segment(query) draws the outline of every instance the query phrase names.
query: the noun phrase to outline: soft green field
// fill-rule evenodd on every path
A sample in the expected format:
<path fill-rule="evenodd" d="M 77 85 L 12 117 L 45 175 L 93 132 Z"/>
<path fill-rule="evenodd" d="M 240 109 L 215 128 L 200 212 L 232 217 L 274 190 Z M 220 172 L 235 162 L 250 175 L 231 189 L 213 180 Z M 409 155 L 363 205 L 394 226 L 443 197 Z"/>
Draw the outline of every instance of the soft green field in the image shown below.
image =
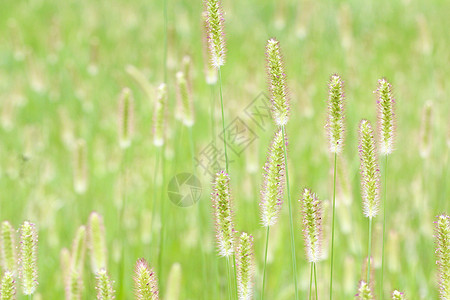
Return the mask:
<path fill-rule="evenodd" d="M 90 212 L 95 210 L 104 216 L 108 249 L 108 267 L 120 299 L 133 299 L 133 267 L 138 258 L 145 257 L 158 273 L 161 299 L 165 299 L 168 289 L 180 289 L 179 299 L 228 299 L 225 260 L 216 255 L 210 200 L 212 178 L 200 168 L 193 169 L 188 130 L 173 117 L 176 100 L 175 77 L 184 55 L 192 56 L 193 95 L 196 117 L 193 133 L 196 158 L 214 140 L 220 149 L 221 117 L 217 86 L 211 88 L 204 80 L 202 1 L 168 0 L 168 32 L 167 79 L 170 103 L 166 125 L 168 139 L 163 152 L 153 145 L 152 125 L 154 90 L 164 79 L 164 1 L 88 1 L 2 0 L 0 7 L 0 220 L 9 220 L 16 229 L 25 220 L 32 220 L 39 229 L 39 294 L 45 299 L 61 299 L 65 296 L 59 254 L 63 247 L 70 247 L 77 228 L 86 223 Z M 365 277 L 363 262 L 367 255 L 368 220 L 362 214 L 356 128 L 361 118 L 376 122 L 375 91 L 378 79 L 385 76 L 393 84 L 397 107 L 397 130 L 396 149 L 389 159 L 387 215 L 387 236 L 384 299 L 394 288 L 406 292 L 409 299 L 438 299 L 434 250 L 433 223 L 437 214 L 450 211 L 448 175 L 450 68 L 450 2 L 445 0 L 359 1 L 263 1 L 224 1 L 227 47 L 227 61 L 222 71 L 226 126 L 239 116 L 253 131 L 256 139 L 239 155 L 230 152 L 230 173 L 235 209 L 237 230 L 254 235 L 256 265 L 255 298 L 260 296 L 266 231 L 260 224 L 259 199 L 266 151 L 276 126 L 268 118 L 260 128 L 246 114 L 246 108 L 262 92 L 267 93 L 264 50 L 267 39 L 274 36 L 280 41 L 285 60 L 291 103 L 291 117 L 287 127 L 289 139 L 289 170 L 294 218 L 300 299 L 307 299 L 310 269 L 304 254 L 298 201 L 303 187 L 311 187 L 326 204 L 326 223 L 330 223 L 330 200 L 332 196 L 332 157 L 328 152 L 325 132 L 327 84 L 330 74 L 337 72 L 344 78 L 346 95 L 346 140 L 337 178 L 345 188 L 338 188 L 336 221 L 334 299 L 352 299 L 359 280 Z M 288 217 L 286 201 L 280 220 L 271 230 L 265 299 L 294 299 Z M 185 208 L 174 205 L 167 196 L 167 185 L 174 175 L 183 172 L 197 173 L 203 188 L 201 199 L 196 205 Z M 125 153 L 118 145 L 118 97 L 123 87 L 131 88 L 135 99 L 135 127 L 132 145 Z M 74 144 L 79 137 L 87 144 L 88 189 L 83 195 L 74 192 Z M 430 156 L 421 158 L 421 115 L 426 100 L 433 102 Z M 375 294 L 379 296 L 382 214 L 375 219 L 373 243 Z M 319 299 L 328 298 L 330 259 L 318 263 Z M 87 255 L 82 299 L 95 299 L 94 280 Z M 179 284 L 167 281 L 173 263 L 181 263 L 182 277 Z M 131 65 L 146 78 L 147 90 L 130 75 Z M 326 241 L 329 237 L 329 226 L 325 226 Z M 125 207 L 124 218 L 120 219 L 121 207 Z M 215 113 L 210 114 L 212 99 Z M 18 299 L 25 298 L 18 290 Z"/>

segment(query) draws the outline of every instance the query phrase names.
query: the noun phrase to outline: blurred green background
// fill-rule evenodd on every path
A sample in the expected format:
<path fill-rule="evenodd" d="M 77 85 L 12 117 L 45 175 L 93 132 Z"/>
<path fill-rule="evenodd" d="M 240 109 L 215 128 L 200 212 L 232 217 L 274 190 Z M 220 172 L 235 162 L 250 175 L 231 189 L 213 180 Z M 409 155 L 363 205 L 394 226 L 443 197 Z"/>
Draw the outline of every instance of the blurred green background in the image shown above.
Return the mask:
<path fill-rule="evenodd" d="M 64 291 L 59 255 L 62 248 L 70 246 L 77 227 L 86 223 L 89 213 L 94 210 L 104 215 L 109 258 L 108 265 L 119 299 L 131 299 L 133 292 L 133 265 L 138 258 L 145 257 L 158 273 L 162 299 L 171 286 L 167 276 L 173 263 L 181 263 L 180 299 L 227 299 L 225 260 L 216 255 L 209 196 L 212 178 L 200 168 L 193 169 L 187 129 L 174 119 L 175 75 L 185 54 L 192 58 L 193 95 L 196 117 L 193 133 L 196 158 L 212 142 L 222 145 L 219 135 L 221 119 L 217 86 L 207 86 L 204 74 L 204 54 L 201 1 L 168 1 L 168 67 L 169 106 L 166 125 L 167 139 L 163 156 L 152 142 L 152 119 L 155 89 L 164 79 L 164 1 L 85 1 L 5 0 L 0 4 L 0 217 L 17 227 L 26 219 L 36 222 L 39 232 L 39 292 L 43 299 L 62 299 Z M 389 158 L 387 217 L 388 235 L 386 248 L 385 297 L 395 288 L 406 292 L 410 299 L 437 299 L 433 231 L 433 220 L 438 213 L 449 212 L 448 155 L 450 132 L 449 118 L 450 70 L 450 2 L 445 0 L 357 1 L 249 1 L 224 1 L 227 57 L 222 73 L 226 125 L 238 117 L 254 131 L 255 139 L 240 155 L 231 154 L 230 172 L 236 216 L 236 230 L 250 232 L 255 238 L 256 276 L 255 295 L 260 296 L 265 237 L 265 230 L 260 224 L 258 204 L 266 151 L 275 127 L 270 121 L 260 128 L 245 114 L 247 106 L 263 92 L 267 93 L 264 50 L 267 39 L 275 36 L 280 42 L 284 56 L 291 102 L 291 117 L 287 127 L 289 139 L 289 172 L 296 233 L 298 278 L 301 298 L 306 299 L 309 285 L 309 267 L 304 254 L 298 200 L 303 187 L 311 187 L 326 204 L 326 222 L 330 223 L 329 201 L 332 197 L 332 158 L 328 152 L 325 130 L 328 76 L 336 72 L 344 78 L 346 95 L 346 143 L 339 165 L 335 251 L 335 299 L 349 299 L 355 294 L 358 281 L 363 278 L 363 262 L 367 254 L 368 223 L 361 210 L 357 147 L 357 124 L 362 117 L 376 122 L 375 91 L 378 78 L 385 77 L 393 84 L 397 107 L 397 129 L 396 150 Z M 294 299 L 286 204 L 279 222 L 271 231 L 265 299 Z M 201 180 L 203 191 L 200 201 L 194 206 L 181 208 L 168 201 L 167 183 L 180 172 L 195 172 Z M 131 88 L 135 99 L 135 127 L 132 145 L 125 153 L 118 147 L 118 97 L 123 87 Z M 74 145 L 78 137 L 86 141 L 88 186 L 85 194 L 74 192 Z M 428 99 L 432 104 L 430 155 L 422 155 L 421 128 L 423 106 Z M 375 219 L 373 249 L 377 296 L 379 291 L 382 215 Z M 319 298 L 328 297 L 329 262 L 327 258 L 318 265 Z M 86 260 L 83 299 L 94 298 L 94 278 Z M 119 220 L 124 194 L 127 200 L 122 225 Z M 131 74 L 134 69 L 146 80 L 143 86 Z M 124 279 L 120 280 L 120 267 L 123 261 Z M 212 100 L 216 114 L 210 114 Z M 164 252 L 159 253 L 161 240 Z"/>

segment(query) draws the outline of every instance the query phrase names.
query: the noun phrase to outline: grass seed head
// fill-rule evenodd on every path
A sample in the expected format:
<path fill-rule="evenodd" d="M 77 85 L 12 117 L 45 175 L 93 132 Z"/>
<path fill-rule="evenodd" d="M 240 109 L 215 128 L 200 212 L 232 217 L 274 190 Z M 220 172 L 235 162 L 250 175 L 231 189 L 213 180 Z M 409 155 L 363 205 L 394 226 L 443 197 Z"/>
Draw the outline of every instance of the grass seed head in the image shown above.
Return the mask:
<path fill-rule="evenodd" d="M 227 257 L 232 255 L 234 252 L 234 237 L 235 235 L 234 222 L 231 199 L 230 178 L 228 174 L 224 171 L 219 171 L 216 175 L 211 196 L 216 230 L 216 235 L 219 255 Z"/>
<path fill-rule="evenodd" d="M 193 106 L 192 95 L 187 81 L 187 77 L 185 73 L 179 71 L 176 75 L 177 90 L 178 98 L 178 103 L 179 117 L 182 121 L 184 125 L 188 127 L 192 127 L 194 123 L 194 111 Z"/>
<path fill-rule="evenodd" d="M 210 53 L 211 63 L 214 68 L 218 69 L 225 64 L 225 59 L 226 49 L 225 45 L 224 22 L 223 13 L 220 0 L 204 0 L 205 10 L 206 16 L 206 32 L 207 36 L 208 46 Z"/>
<path fill-rule="evenodd" d="M 16 295 L 15 278 L 14 274 L 10 271 L 6 271 L 3 276 L 1 282 L 0 295 L 0 299 L 3 300 L 12 300 L 16 299 L 15 295 Z"/>
<path fill-rule="evenodd" d="M 35 225 L 27 221 L 22 224 L 20 231 L 20 266 L 19 275 L 21 280 L 23 292 L 26 295 L 32 295 L 35 291 L 37 287 L 38 283 L 37 278 L 38 278 L 37 267 L 37 251 L 38 235 L 36 230 Z"/>
<path fill-rule="evenodd" d="M 272 106 L 271 105 L 272 114 L 276 124 L 279 126 L 283 126 L 287 124 L 289 117 L 289 105 L 285 71 L 279 43 L 276 39 L 273 38 L 268 40 L 266 48 L 267 69 L 269 89 Z"/>
<path fill-rule="evenodd" d="M 392 300 L 406 300 L 406 298 L 405 294 L 397 290 L 394 290 L 392 294 Z"/>
<path fill-rule="evenodd" d="M 135 275 L 134 279 L 135 283 L 135 294 L 137 300 L 155 300 L 159 299 L 159 292 L 157 278 L 155 273 L 144 258 L 142 258 L 137 260 L 135 267 Z"/>
<path fill-rule="evenodd" d="M 260 205 L 261 211 L 262 225 L 266 227 L 276 224 L 277 220 L 283 201 L 285 181 L 285 166 L 283 142 L 287 143 L 287 141 L 283 139 L 283 134 L 281 129 L 278 129 L 270 145 L 266 163 L 265 162 L 263 177 L 263 184 L 261 192 L 261 200 Z"/>
<path fill-rule="evenodd" d="M 363 280 L 359 282 L 358 291 L 359 292 L 355 295 L 355 299 L 358 300 L 371 300 L 375 299 L 373 295 L 373 293 L 370 286 L 364 281 Z"/>
<path fill-rule="evenodd" d="M 96 280 L 97 282 L 96 286 L 97 294 L 97 299 L 100 300 L 111 300 L 115 299 L 115 292 L 113 288 L 113 283 L 110 278 L 106 270 L 104 269 L 100 269 L 96 276 Z"/>
<path fill-rule="evenodd" d="M 132 136 L 133 132 L 134 112 L 134 100 L 132 92 L 129 88 L 124 88 L 121 93 L 119 100 L 119 143 L 121 148 L 124 149 L 128 148 L 131 144 Z"/>
<path fill-rule="evenodd" d="M 394 149 L 395 127 L 395 102 L 392 91 L 392 86 L 385 78 L 378 80 L 377 97 L 378 123 L 378 128 L 380 151 L 382 154 L 387 155 L 392 153 Z"/>
<path fill-rule="evenodd" d="M 107 253 L 105 233 L 104 225 L 102 216 L 96 212 L 92 212 L 89 217 L 88 226 L 88 246 L 90 251 L 91 261 L 91 265 L 93 273 L 97 274 L 100 269 L 106 269 L 107 265 Z"/>
<path fill-rule="evenodd" d="M 439 281 L 439 289 L 440 299 L 450 299 L 450 216 L 443 214 L 439 216 L 435 222 L 435 231 L 436 251 L 435 251 L 437 260 L 436 262 L 438 271 Z"/>
<path fill-rule="evenodd" d="M 361 181 L 361 185 L 363 204 L 363 209 L 365 216 L 370 218 L 374 217 L 378 214 L 379 210 L 380 186 L 380 171 L 378 165 L 376 147 L 372 127 L 369 121 L 365 120 L 361 120 L 359 127 L 359 151 L 360 161 Z"/>
<path fill-rule="evenodd" d="M 17 259 L 16 252 L 15 235 L 15 231 L 12 225 L 7 221 L 2 221 L 1 244 L 1 261 L 3 269 L 10 272 L 15 275 L 17 272 Z"/>
<path fill-rule="evenodd" d="M 252 236 L 244 232 L 240 236 L 236 251 L 236 270 L 238 293 L 238 300 L 248 300 L 252 299 L 253 292 L 254 270 L 254 259 L 253 240 L 253 236 Z"/>
<path fill-rule="evenodd" d="M 167 87 L 165 83 L 163 83 L 158 86 L 154 109 L 153 120 L 153 144 L 158 147 L 161 147 L 164 143 L 165 136 L 164 132 L 165 122 L 165 118 L 167 103 L 168 96 L 167 95 Z"/>
<path fill-rule="evenodd" d="M 329 140 L 329 147 L 331 153 L 339 153 L 342 151 L 344 139 L 344 134 L 345 130 L 344 125 L 344 105 L 345 97 L 343 87 L 343 82 L 340 76 L 336 74 L 331 76 L 329 83 L 328 115 L 326 127 L 327 129 Z"/>
<path fill-rule="evenodd" d="M 322 206 L 320 201 L 315 193 L 308 189 L 304 189 L 303 196 L 300 201 L 301 205 L 303 220 L 303 231 L 305 243 L 306 254 L 308 261 L 316 263 L 321 259 L 322 237 Z"/>

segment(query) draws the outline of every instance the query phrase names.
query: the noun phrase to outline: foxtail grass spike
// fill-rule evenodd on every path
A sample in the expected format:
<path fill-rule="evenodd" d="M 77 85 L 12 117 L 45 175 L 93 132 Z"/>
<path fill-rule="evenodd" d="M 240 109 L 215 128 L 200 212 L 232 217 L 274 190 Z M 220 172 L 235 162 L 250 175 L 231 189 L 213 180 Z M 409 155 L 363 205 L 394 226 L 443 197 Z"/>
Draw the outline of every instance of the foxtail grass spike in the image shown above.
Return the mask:
<path fill-rule="evenodd" d="M 320 201 L 315 193 L 308 189 L 304 189 L 303 196 L 301 200 L 300 199 L 301 204 L 303 221 L 303 230 L 305 243 L 306 255 L 309 262 L 316 263 L 321 260 L 322 256 L 322 206 Z"/>
<path fill-rule="evenodd" d="M 217 83 L 218 79 L 218 74 L 217 70 L 211 63 L 211 52 L 209 51 L 208 44 L 209 43 L 208 36 L 208 25 L 207 18 L 208 14 L 205 10 L 202 14 L 203 25 L 205 34 L 204 33 L 203 44 L 203 50 L 204 70 L 205 80 L 208 85 L 213 85 Z"/>
<path fill-rule="evenodd" d="M 36 230 L 35 225 L 27 221 L 25 221 L 21 227 L 20 232 L 20 271 L 19 273 L 21 281 L 23 292 L 26 295 L 32 295 L 35 291 L 37 287 L 38 283 L 37 278 L 38 278 L 37 269 L 37 251 L 38 235 Z"/>
<path fill-rule="evenodd" d="M 176 73 L 176 78 L 178 97 L 178 101 L 180 113 L 181 120 L 185 126 L 189 127 L 193 126 L 194 122 L 194 112 L 193 107 L 192 96 L 188 85 L 187 78 L 186 74 L 180 71 Z"/>
<path fill-rule="evenodd" d="M 271 106 L 272 114 L 276 124 L 279 126 L 283 126 L 287 124 L 289 116 L 289 107 L 288 94 L 286 82 L 286 76 L 279 43 L 276 39 L 273 38 L 268 40 L 266 48 L 267 69 L 270 97 L 272 105 Z"/>
<path fill-rule="evenodd" d="M 67 287 L 67 283 L 69 279 L 70 272 L 71 266 L 71 256 L 70 252 L 68 248 L 63 248 L 60 252 L 60 264 L 62 275 L 62 277 L 65 287 Z"/>
<path fill-rule="evenodd" d="M 436 251 L 435 251 L 437 260 L 436 262 L 438 271 L 439 283 L 439 291 L 440 299 L 450 299 L 450 217 L 444 214 L 437 217 L 437 221 L 435 223 L 435 231 Z"/>
<path fill-rule="evenodd" d="M 430 154 L 432 143 L 433 108 L 433 104 L 431 101 L 427 101 L 425 105 L 423 110 L 422 117 L 420 137 L 420 154 L 422 158 L 427 158 Z"/>
<path fill-rule="evenodd" d="M 131 144 L 133 131 L 134 111 L 134 99 L 131 90 L 128 88 L 124 88 L 121 93 L 119 100 L 119 144 L 122 149 L 128 148 Z"/>
<path fill-rule="evenodd" d="M 10 271 L 6 271 L 3 276 L 1 281 L 0 296 L 0 300 L 12 300 L 16 299 L 15 294 L 16 296 L 16 289 L 15 285 L 14 274 Z"/>
<path fill-rule="evenodd" d="M 404 293 L 401 292 L 397 290 L 394 290 L 392 294 L 392 300 L 405 300 L 407 299 Z"/>
<path fill-rule="evenodd" d="M 155 273 L 144 258 L 142 258 L 137 261 L 135 268 L 135 275 L 134 279 L 135 283 L 135 290 L 136 300 L 155 300 L 159 299 L 159 292 L 157 278 Z"/>
<path fill-rule="evenodd" d="M 252 236 L 244 232 L 239 236 L 239 243 L 237 247 L 236 254 L 236 272 L 237 276 L 238 298 L 240 300 L 248 300 L 252 299 L 253 292 L 254 274 L 254 259 L 253 240 L 253 236 Z"/>
<path fill-rule="evenodd" d="M 373 295 L 373 293 L 369 285 L 364 281 L 360 281 L 358 288 L 358 292 L 355 297 L 356 300 L 371 300 L 375 299 Z"/>
<path fill-rule="evenodd" d="M 106 269 L 107 263 L 107 252 L 104 227 L 103 220 L 102 216 L 96 212 L 91 212 L 88 223 L 88 246 L 90 251 L 91 261 L 91 265 L 93 273 L 97 274 L 100 269 Z"/>
<path fill-rule="evenodd" d="M 165 135 L 164 131 L 165 121 L 165 117 L 168 97 L 167 92 L 167 87 L 165 83 L 163 83 L 158 86 L 154 109 L 153 120 L 153 144 L 157 147 L 161 147 L 164 143 Z"/>
<path fill-rule="evenodd" d="M 380 183 L 380 172 L 377 160 L 377 155 L 372 127 L 369 121 L 365 120 L 361 120 L 359 127 L 359 152 L 360 160 L 361 182 L 363 205 L 363 210 L 366 217 L 373 218 L 379 213 Z"/>
<path fill-rule="evenodd" d="M 3 269 L 10 272 L 15 275 L 17 272 L 17 261 L 16 252 L 15 235 L 15 231 L 12 225 L 7 221 L 2 221 L 1 245 L 1 260 Z"/>
<path fill-rule="evenodd" d="M 208 43 L 208 47 L 210 52 L 211 62 L 212 66 L 218 69 L 225 64 L 225 59 L 226 50 L 225 45 L 224 22 L 222 7 L 220 0 L 204 0 L 206 17 L 206 30 Z"/>
<path fill-rule="evenodd" d="M 215 222 L 217 243 L 219 255 L 227 257 L 231 256 L 234 252 L 234 239 L 235 233 L 233 216 L 231 199 L 230 182 L 230 176 L 224 171 L 220 171 L 216 174 L 215 178 L 212 195 L 211 193 L 212 204 Z"/>
<path fill-rule="evenodd" d="M 76 269 L 72 268 L 69 272 L 70 272 L 66 283 L 66 291 L 65 289 L 66 296 L 66 300 L 81 300 L 81 296 L 83 288 L 82 279 L 81 274 Z"/>
<path fill-rule="evenodd" d="M 181 265 L 178 263 L 174 263 L 171 268 L 168 277 L 166 290 L 165 297 L 166 300 L 179 300 L 181 288 L 181 280 L 182 274 Z"/>
<path fill-rule="evenodd" d="M 83 194 L 86 192 L 88 183 L 87 174 L 87 151 L 86 142 L 80 138 L 76 143 L 75 147 L 74 160 L 74 188 L 75 192 L 79 194 Z"/>
<path fill-rule="evenodd" d="M 71 263 L 71 267 L 76 270 L 80 272 L 81 272 L 83 268 L 85 255 L 86 245 L 86 227 L 82 225 L 78 229 L 72 245 Z"/>
<path fill-rule="evenodd" d="M 343 87 L 343 82 L 340 76 L 335 74 L 330 77 L 329 88 L 328 111 L 328 115 L 326 127 L 328 132 L 330 153 L 339 153 L 342 151 L 344 140 L 344 105 L 345 97 Z"/>
<path fill-rule="evenodd" d="M 395 127 L 395 101 L 393 97 L 392 88 L 391 84 L 385 79 L 381 79 L 378 81 L 377 98 L 378 122 L 379 141 L 380 147 L 380 152 L 385 155 L 391 154 L 394 149 Z"/>
<path fill-rule="evenodd" d="M 263 184 L 261 192 L 261 200 L 260 204 L 261 210 L 262 226 L 267 227 L 276 224 L 279 213 L 283 202 L 285 181 L 285 164 L 283 142 L 283 134 L 280 128 L 275 134 L 269 149 L 267 160 L 263 169 L 264 171 L 264 175 Z"/>
<path fill-rule="evenodd" d="M 97 286 L 96 284 L 97 295 L 97 299 L 100 300 L 111 300 L 115 299 L 115 295 L 114 294 L 115 292 L 113 288 L 113 283 L 110 278 L 106 270 L 104 269 L 100 269 L 96 276 Z"/>

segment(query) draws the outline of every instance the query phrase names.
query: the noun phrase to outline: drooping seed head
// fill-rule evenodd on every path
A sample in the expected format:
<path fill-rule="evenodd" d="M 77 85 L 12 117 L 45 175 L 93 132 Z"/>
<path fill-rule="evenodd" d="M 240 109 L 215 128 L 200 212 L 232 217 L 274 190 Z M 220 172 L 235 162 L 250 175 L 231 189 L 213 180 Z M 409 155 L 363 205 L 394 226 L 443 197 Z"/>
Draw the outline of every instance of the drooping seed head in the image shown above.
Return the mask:
<path fill-rule="evenodd" d="M 164 135 L 165 118 L 167 102 L 167 87 L 165 83 L 161 83 L 157 90 L 156 100 L 154 105 L 153 124 L 153 133 L 154 135 L 153 140 L 153 144 L 157 147 L 161 147 L 164 143 L 164 139 L 165 139 Z"/>
<path fill-rule="evenodd" d="M 134 279 L 135 283 L 135 292 L 137 300 L 155 300 L 159 299 L 159 292 L 157 278 L 155 273 L 144 258 L 142 258 L 137 260 L 135 268 L 135 275 Z"/>
<path fill-rule="evenodd" d="M 194 113 L 192 97 L 188 84 L 187 79 L 185 73 L 180 71 L 176 73 L 176 78 L 178 97 L 179 116 L 185 126 L 189 127 L 193 126 L 194 122 Z"/>
<path fill-rule="evenodd" d="M 371 218 L 376 216 L 379 210 L 380 186 L 380 171 L 378 165 L 376 147 L 372 127 L 369 121 L 365 120 L 361 120 L 359 127 L 359 151 L 360 161 L 361 181 L 361 185 L 363 204 L 363 209 L 365 216 Z"/>
<path fill-rule="evenodd" d="M 287 124 L 289 116 L 289 107 L 288 94 L 286 82 L 286 76 L 279 43 L 276 39 L 273 38 L 268 40 L 266 48 L 267 65 L 267 69 L 269 89 L 272 106 L 271 105 L 272 114 L 276 124 L 279 126 L 283 126 Z"/>
<path fill-rule="evenodd" d="M 439 281 L 439 287 L 440 299 L 450 299 L 450 217 L 444 214 L 437 217 L 437 221 L 435 223 L 435 231 L 436 251 L 435 251 L 437 260 L 436 262 L 438 271 Z"/>
<path fill-rule="evenodd" d="M 110 300 L 115 299 L 115 292 L 113 288 L 113 283 L 110 278 L 106 270 L 104 269 L 100 269 L 96 276 L 96 281 L 97 299 L 100 300 Z"/>
<path fill-rule="evenodd" d="M 380 148 L 380 152 L 385 155 L 391 154 L 394 149 L 395 127 L 395 111 L 394 109 L 395 101 L 393 97 L 392 88 L 391 84 L 385 79 L 381 79 L 378 81 L 377 96 L 378 124 L 379 142 Z"/>
<path fill-rule="evenodd" d="M 333 153 L 339 153 L 342 151 L 344 139 L 344 105 L 345 97 L 343 87 L 343 82 L 340 76 L 336 74 L 331 76 L 329 84 L 328 112 L 326 128 L 328 133 L 330 152 Z"/>
<path fill-rule="evenodd" d="M 248 233 L 243 232 L 240 236 L 236 251 L 236 270 L 238 293 L 238 300 L 248 300 L 252 299 L 253 292 L 254 276 L 254 259 L 253 240 L 253 236 L 246 234 Z"/>
<path fill-rule="evenodd" d="M 432 137 L 433 115 L 433 104 L 431 101 L 427 101 L 425 105 L 423 110 L 422 117 L 420 137 L 420 154 L 422 158 L 427 158 L 430 154 L 432 143 Z"/>
<path fill-rule="evenodd" d="M 83 194 L 86 192 L 88 183 L 87 178 L 87 151 L 86 142 L 80 138 L 76 143 L 75 147 L 74 156 L 74 188 L 75 192 L 79 194 Z"/>
<path fill-rule="evenodd" d="M 107 253 L 105 233 L 103 219 L 101 215 L 96 212 L 91 212 L 88 223 L 88 246 L 90 251 L 91 261 L 91 265 L 93 273 L 96 274 L 101 269 L 106 269 L 107 263 Z"/>
<path fill-rule="evenodd" d="M 309 262 L 318 262 L 322 258 L 321 254 L 322 242 L 323 237 L 322 234 L 322 206 L 320 201 L 315 193 L 308 189 L 304 189 L 303 196 L 300 201 L 301 205 L 303 220 L 303 232 L 304 236 L 305 244 L 306 255 Z"/>
<path fill-rule="evenodd" d="M 397 290 L 394 290 L 392 294 L 392 300 L 405 300 L 407 299 L 404 293 L 401 292 Z"/>
<path fill-rule="evenodd" d="M 0 296 L 0 300 L 13 300 L 17 298 L 15 296 L 16 292 L 15 281 L 14 279 L 15 277 L 13 273 L 9 271 L 6 271 L 3 276 L 1 281 Z"/>
<path fill-rule="evenodd" d="M 267 160 L 263 169 L 264 170 L 263 177 L 263 184 L 261 192 L 261 200 L 260 204 L 262 223 L 265 227 L 274 225 L 276 222 L 283 202 L 285 179 L 285 164 L 284 159 L 283 136 L 282 130 L 280 128 L 276 133 L 269 148 Z M 286 139 L 284 143 L 288 143 Z"/>
<path fill-rule="evenodd" d="M 83 267 L 84 263 L 85 254 L 86 246 L 86 227 L 82 225 L 78 229 L 72 245 L 71 262 L 70 261 L 71 266 L 70 267 L 78 271 L 78 272 L 82 272 Z"/>
<path fill-rule="evenodd" d="M 220 256 L 229 256 L 233 254 L 234 250 L 234 237 L 235 233 L 231 199 L 230 180 L 229 175 L 224 171 L 220 171 L 216 174 L 213 186 L 213 191 L 211 195 L 212 205 L 215 222 L 218 251 Z"/>
<path fill-rule="evenodd" d="M 358 300 L 371 300 L 375 299 L 371 290 L 371 288 L 364 280 L 360 281 L 358 288 L 358 292 L 355 296 L 355 299 Z"/>
<path fill-rule="evenodd" d="M 20 254 L 19 275 L 21 279 L 22 288 L 25 295 L 32 295 L 35 291 L 38 285 L 37 278 L 38 277 L 37 270 L 37 249 L 38 235 L 36 230 L 35 225 L 27 221 L 22 224 L 20 231 Z"/>
<path fill-rule="evenodd" d="M 206 17 L 206 31 L 212 66 L 218 69 L 225 64 L 225 56 L 226 52 L 225 45 L 224 22 L 223 13 L 220 1 L 218 0 L 204 0 L 205 9 Z"/>
<path fill-rule="evenodd" d="M 2 221 L 1 245 L 1 260 L 3 269 L 10 272 L 15 275 L 17 271 L 17 262 L 16 251 L 15 236 L 15 232 L 13 226 L 7 221 Z"/>
<path fill-rule="evenodd" d="M 134 100 L 132 92 L 129 88 L 124 88 L 121 93 L 119 100 L 119 143 L 121 148 L 124 149 L 128 148 L 131 144 L 132 136 L 133 132 L 134 108 Z"/>

